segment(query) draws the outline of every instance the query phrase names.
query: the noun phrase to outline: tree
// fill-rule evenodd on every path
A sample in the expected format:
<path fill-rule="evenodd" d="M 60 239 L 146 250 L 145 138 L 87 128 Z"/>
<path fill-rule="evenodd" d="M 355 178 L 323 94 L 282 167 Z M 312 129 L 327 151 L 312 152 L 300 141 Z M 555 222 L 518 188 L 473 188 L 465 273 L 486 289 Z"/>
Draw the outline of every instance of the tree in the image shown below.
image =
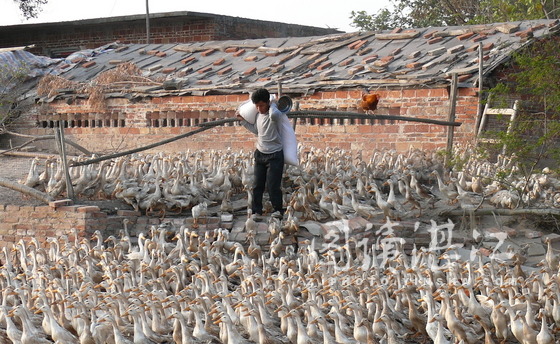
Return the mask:
<path fill-rule="evenodd" d="M 28 74 L 29 68 L 24 65 L 18 65 L 14 66 L 6 64 L 7 65 L 0 65 L 0 134 L 4 133 L 13 120 L 17 118 L 26 107 L 23 103 L 19 101 L 20 92 L 19 88 L 26 79 Z"/>
<path fill-rule="evenodd" d="M 41 6 L 49 2 L 47 1 L 49 0 L 15 0 L 13 1 L 17 3 L 20 10 L 23 15 L 26 19 L 37 18 L 38 15 L 41 10 Z"/>
<path fill-rule="evenodd" d="M 503 171 L 504 181 L 508 175 L 515 174 L 519 175 L 524 182 L 516 186 L 520 194 L 528 194 L 531 182 L 531 178 L 537 169 L 545 167 L 559 168 L 560 154 L 560 85 L 558 81 L 560 77 L 560 36 L 550 36 L 545 39 L 536 42 L 522 51 L 514 55 L 510 62 L 502 67 L 500 82 L 488 92 L 492 95 L 492 103 L 498 107 L 508 107 L 513 99 L 521 99 L 521 111 L 513 126 L 511 131 L 497 131 L 491 132 L 486 135 L 499 140 L 495 148 L 506 147 L 506 155 L 511 155 L 519 169 L 515 171 Z M 489 150 L 493 147 L 484 147 Z"/>
<path fill-rule="evenodd" d="M 391 0 L 391 9 L 383 8 L 376 14 L 371 15 L 364 11 L 351 11 L 351 17 L 352 21 L 351 25 L 359 29 L 367 31 L 385 30 L 397 27 L 405 28 L 437 26 L 458 26 L 472 24 L 480 24 L 533 19 L 552 18 L 557 17 L 560 13 L 560 4 L 555 0 L 520 0 L 514 1 L 504 0 Z"/>

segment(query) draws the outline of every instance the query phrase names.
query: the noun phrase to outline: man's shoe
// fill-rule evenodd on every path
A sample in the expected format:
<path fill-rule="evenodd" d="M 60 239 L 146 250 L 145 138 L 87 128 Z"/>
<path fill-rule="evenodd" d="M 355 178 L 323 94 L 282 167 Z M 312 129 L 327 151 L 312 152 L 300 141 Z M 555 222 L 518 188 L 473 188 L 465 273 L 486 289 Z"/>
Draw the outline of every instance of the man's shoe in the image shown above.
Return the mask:
<path fill-rule="evenodd" d="M 271 217 L 279 219 L 282 219 L 283 218 L 283 214 L 279 211 L 276 211 L 272 213 L 271 216 Z"/>

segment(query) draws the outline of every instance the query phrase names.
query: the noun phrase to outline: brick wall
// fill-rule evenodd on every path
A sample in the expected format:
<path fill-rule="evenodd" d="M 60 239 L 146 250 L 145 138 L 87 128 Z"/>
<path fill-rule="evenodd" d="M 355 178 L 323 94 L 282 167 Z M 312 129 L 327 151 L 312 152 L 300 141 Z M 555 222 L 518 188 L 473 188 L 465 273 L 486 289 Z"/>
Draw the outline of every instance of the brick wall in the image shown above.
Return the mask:
<path fill-rule="evenodd" d="M 102 220 L 108 217 L 106 213 L 101 212 L 99 208 L 95 206 L 86 206 L 64 205 L 66 201 L 51 202 L 51 205 L 37 206 L 20 206 L 0 204 L 0 246 L 10 246 L 22 239 L 27 239 L 34 236 L 39 242 L 43 242 L 50 237 L 59 237 L 62 235 L 66 235 L 70 236 L 74 228 L 79 237 L 90 237 L 93 232 L 98 229 L 103 229 L 102 225 L 107 223 Z"/>
<path fill-rule="evenodd" d="M 159 226 L 163 221 L 170 222 L 177 228 L 186 225 L 192 226 L 192 217 L 182 216 L 162 220 L 156 217 L 145 216 L 138 212 L 127 210 L 119 210 L 114 214 L 109 215 L 96 206 L 72 205 L 70 200 L 60 200 L 52 202 L 48 205 L 36 206 L 18 206 L 6 204 L 0 204 L 0 247 L 11 247 L 20 240 L 28 241 L 32 237 L 36 238 L 39 243 L 45 243 L 47 238 L 59 238 L 63 235 L 67 236 L 69 240 L 75 240 L 74 236 L 78 234 L 78 239 L 83 238 L 90 239 L 95 231 L 99 230 L 104 238 L 113 235 L 119 237 L 125 225 L 133 243 L 140 233 L 145 233 L 153 226 Z M 202 228 L 212 229 L 220 227 L 227 228 L 227 224 L 222 224 L 216 221 L 211 224 L 201 224 Z"/>
<path fill-rule="evenodd" d="M 198 123 L 220 119 L 234 117 L 236 108 L 244 101 L 248 99 L 248 95 L 213 95 L 201 96 L 167 97 L 147 99 L 132 103 L 125 99 L 109 99 L 105 111 L 92 111 L 86 100 L 76 100 L 70 104 L 62 100 L 37 108 L 35 112 L 19 119 L 16 131 L 36 135 L 52 135 L 54 121 L 63 120 L 66 125 L 65 136 L 94 152 L 113 152 L 134 148 L 176 136 L 193 130 Z M 296 134 L 300 143 L 318 148 L 337 147 L 356 150 L 389 149 L 404 151 L 411 147 L 423 149 L 445 148 L 447 139 L 447 127 L 417 122 L 399 121 L 377 121 L 367 120 L 353 122 L 349 120 L 322 121 L 318 119 L 308 120 L 299 119 L 296 128 Z M 447 121 L 450 101 L 446 88 L 379 91 L 380 101 L 375 114 L 417 117 Z M 187 149 L 252 149 L 254 145 L 254 136 L 238 124 L 214 128 L 205 132 L 158 147 L 151 151 L 181 152 Z M 338 111 L 359 112 L 360 91 L 334 91 L 330 92 L 319 92 L 307 97 L 293 97 L 294 102 L 298 102 L 301 110 Z M 475 89 L 460 89 L 456 107 L 456 121 L 462 122 L 461 126 L 455 128 L 455 142 L 465 142 L 473 138 L 478 100 Z M 23 138 L 11 137 L 13 146 Z M 35 146 L 46 145 L 48 141 L 39 141 Z M 7 146 L 7 136 L 0 146 Z"/>
<path fill-rule="evenodd" d="M 146 43 L 146 25 L 144 16 L 133 16 L 106 18 L 56 23 L 4 26 L 0 28 L 0 47 L 11 47 L 35 44 L 35 48 L 28 50 L 36 54 L 51 56 L 64 56 L 71 52 L 81 49 L 94 48 L 118 40 L 124 43 Z M 151 43 L 155 44 L 170 43 L 182 43 L 198 41 L 286 37 L 325 35 L 338 32 L 337 30 L 232 17 L 207 14 L 200 14 L 185 12 L 188 14 L 153 14 L 150 23 Z"/>

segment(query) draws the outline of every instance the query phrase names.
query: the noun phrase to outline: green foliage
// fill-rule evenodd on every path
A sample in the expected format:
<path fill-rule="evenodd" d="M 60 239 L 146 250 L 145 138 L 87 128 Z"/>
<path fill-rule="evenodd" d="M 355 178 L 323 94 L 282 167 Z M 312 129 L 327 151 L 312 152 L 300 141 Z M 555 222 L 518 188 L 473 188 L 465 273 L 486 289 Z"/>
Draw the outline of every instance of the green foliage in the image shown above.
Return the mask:
<path fill-rule="evenodd" d="M 506 99 L 518 98 L 522 100 L 521 111 L 510 132 L 499 131 L 488 134 L 498 140 L 496 147 L 505 147 L 506 153 L 514 155 L 520 168 L 519 172 L 528 177 L 541 163 L 557 165 L 560 160 L 560 86 L 558 80 L 560 80 L 560 39 L 551 37 L 537 43 L 515 55 L 506 70 L 510 73 L 506 78 L 490 91 L 492 95 L 492 103 L 497 103 L 501 108 Z"/>
<path fill-rule="evenodd" d="M 41 10 L 41 6 L 49 2 L 47 1 L 49 0 L 15 0 L 13 1 L 17 3 L 20 10 L 23 15 L 26 19 L 37 18 L 38 15 Z"/>
<path fill-rule="evenodd" d="M 560 5 L 554 0 L 518 0 L 514 1 L 502 0 L 457 0 L 453 1 L 441 0 L 390 0 L 390 7 L 383 8 L 375 14 L 368 14 L 365 10 L 352 12 L 350 17 L 352 21 L 351 25 L 361 30 L 368 31 L 385 30 L 397 27 L 405 28 L 437 26 L 458 26 L 470 24 L 480 24 L 535 19 L 554 18 L 560 16 Z"/>

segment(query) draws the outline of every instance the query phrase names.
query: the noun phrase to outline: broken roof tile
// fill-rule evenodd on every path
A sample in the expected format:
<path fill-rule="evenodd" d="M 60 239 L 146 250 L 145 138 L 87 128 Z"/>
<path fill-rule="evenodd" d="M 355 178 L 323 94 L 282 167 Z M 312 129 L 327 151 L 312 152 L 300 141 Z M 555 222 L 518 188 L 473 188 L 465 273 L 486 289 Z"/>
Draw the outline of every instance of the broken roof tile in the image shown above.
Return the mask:
<path fill-rule="evenodd" d="M 503 33 L 508 34 L 515 32 L 519 30 L 519 24 L 515 24 L 508 23 L 497 26 L 496 25 L 496 30 L 497 30 Z"/>

